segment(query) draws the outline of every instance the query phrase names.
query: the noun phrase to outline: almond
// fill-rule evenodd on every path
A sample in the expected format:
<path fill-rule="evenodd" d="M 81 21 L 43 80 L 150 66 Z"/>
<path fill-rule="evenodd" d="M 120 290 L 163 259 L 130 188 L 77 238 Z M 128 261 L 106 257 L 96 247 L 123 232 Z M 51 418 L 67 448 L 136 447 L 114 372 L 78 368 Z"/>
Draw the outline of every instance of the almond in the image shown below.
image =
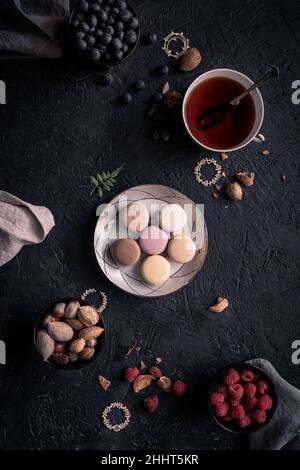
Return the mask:
<path fill-rule="evenodd" d="M 57 318 L 50 314 L 46 314 L 43 318 L 43 321 L 42 322 L 44 327 L 46 328 L 48 323 L 52 322 L 56 322 L 59 321 Z"/>
<path fill-rule="evenodd" d="M 235 182 L 236 183 L 229 183 L 227 186 L 226 191 L 229 198 L 233 200 L 239 201 L 241 200 L 243 196 L 243 192 L 241 187 L 239 183 Z"/>
<path fill-rule="evenodd" d="M 229 305 L 229 303 L 228 299 L 221 297 L 219 297 L 216 303 L 213 305 L 209 307 L 209 311 L 216 313 L 220 313 L 224 311 Z"/>
<path fill-rule="evenodd" d="M 150 375 L 151 375 L 155 378 L 159 378 L 163 375 L 162 374 L 161 370 L 157 367 L 153 366 L 154 367 L 150 367 L 149 371 Z"/>
<path fill-rule="evenodd" d="M 196 48 L 191 48 L 186 51 L 186 52 L 182 57 L 180 61 L 180 70 L 186 72 L 188 72 L 194 70 L 200 63 L 202 59 L 202 57 L 200 51 Z"/>
<path fill-rule="evenodd" d="M 99 321 L 100 317 L 97 311 L 94 307 L 90 306 L 83 306 L 79 308 L 78 313 L 78 317 L 81 322 L 86 326 L 88 327 L 96 325 Z"/>
<path fill-rule="evenodd" d="M 77 312 L 80 307 L 80 303 L 77 301 L 72 301 L 67 305 L 64 316 L 68 319 L 72 319 L 76 317 L 77 316 Z"/>
<path fill-rule="evenodd" d="M 254 184 L 255 174 L 254 172 L 240 172 L 236 174 L 236 177 L 246 186 L 251 186 Z"/>
<path fill-rule="evenodd" d="M 104 330 L 103 328 L 96 326 L 93 326 L 82 329 L 77 337 L 85 339 L 85 341 L 88 341 L 96 338 L 102 334 Z"/>
<path fill-rule="evenodd" d="M 154 381 L 154 377 L 151 375 L 145 375 L 139 374 L 141 375 L 137 376 L 133 383 L 133 388 L 135 393 L 137 393 L 146 388 Z"/>
<path fill-rule="evenodd" d="M 78 356 L 79 358 L 84 360 L 88 360 L 92 358 L 95 352 L 95 349 L 93 348 L 89 348 L 85 347 L 79 354 Z"/>
<path fill-rule="evenodd" d="M 66 342 L 71 340 L 73 336 L 73 329 L 67 323 L 59 321 L 60 322 L 52 322 L 48 323 L 47 327 L 48 333 L 51 337 L 54 340 L 60 342 Z"/>
<path fill-rule="evenodd" d="M 52 314 L 52 315 L 57 318 L 62 318 L 64 316 L 66 305 L 65 303 L 57 303 L 53 309 Z"/>
<path fill-rule="evenodd" d="M 84 326 L 79 320 L 74 318 L 75 319 L 66 319 L 66 321 L 71 327 L 74 331 L 79 331 L 83 329 L 84 327 Z"/>
<path fill-rule="evenodd" d="M 46 360 L 53 354 L 55 347 L 55 342 L 47 332 L 45 329 L 42 329 L 38 331 L 36 341 L 38 350 L 42 356 L 44 361 L 48 361 Z"/>
<path fill-rule="evenodd" d="M 77 354 L 81 352 L 85 346 L 86 341 L 82 338 L 78 338 L 80 339 L 75 339 L 71 344 L 69 348 L 69 351 L 73 353 L 77 353 Z"/>
<path fill-rule="evenodd" d="M 170 392 L 171 390 L 172 385 L 171 381 L 168 377 L 164 376 L 162 376 L 157 380 L 157 384 L 160 388 L 166 392 Z"/>

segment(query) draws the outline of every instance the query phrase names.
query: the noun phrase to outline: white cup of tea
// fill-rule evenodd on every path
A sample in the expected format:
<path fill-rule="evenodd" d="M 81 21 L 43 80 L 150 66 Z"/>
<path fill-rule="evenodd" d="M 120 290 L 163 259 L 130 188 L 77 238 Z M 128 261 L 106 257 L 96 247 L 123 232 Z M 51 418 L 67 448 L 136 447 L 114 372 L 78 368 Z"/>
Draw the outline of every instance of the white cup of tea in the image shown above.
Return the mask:
<path fill-rule="evenodd" d="M 200 129 L 197 123 L 197 119 L 207 111 L 210 107 L 227 104 L 248 88 L 253 85 L 253 81 L 245 75 L 235 70 L 222 68 L 211 70 L 202 74 L 192 82 L 187 91 L 184 98 L 182 112 L 185 126 L 189 134 L 196 143 L 205 149 L 216 152 L 231 152 L 240 149 L 244 147 L 253 141 L 261 143 L 265 141 L 264 137 L 260 132 L 264 117 L 264 106 L 263 99 L 259 90 L 255 89 L 246 97 L 241 100 L 239 106 L 231 106 L 224 120 L 214 127 L 207 129 Z"/>

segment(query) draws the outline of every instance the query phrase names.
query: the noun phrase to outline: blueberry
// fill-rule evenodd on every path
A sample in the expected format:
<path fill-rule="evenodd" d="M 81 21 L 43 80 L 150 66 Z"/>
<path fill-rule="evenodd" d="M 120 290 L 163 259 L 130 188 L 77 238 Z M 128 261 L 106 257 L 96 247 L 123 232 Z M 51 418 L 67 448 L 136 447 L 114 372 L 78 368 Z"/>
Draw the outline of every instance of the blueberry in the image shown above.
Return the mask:
<path fill-rule="evenodd" d="M 102 37 L 103 36 L 103 32 L 102 29 L 98 28 L 95 32 L 95 36 L 98 38 Z"/>
<path fill-rule="evenodd" d="M 107 24 L 109 25 L 113 25 L 115 23 L 115 19 L 114 17 L 110 15 L 109 17 L 108 15 Z"/>
<path fill-rule="evenodd" d="M 88 46 L 87 47 L 87 42 L 85 40 L 81 39 L 80 38 L 77 42 L 77 47 L 79 51 L 84 51 L 86 50 Z"/>
<path fill-rule="evenodd" d="M 79 4 L 78 5 L 78 10 L 82 12 L 87 12 L 89 7 L 89 5 L 87 1 L 85 0 L 80 0 Z"/>
<path fill-rule="evenodd" d="M 97 13 L 97 16 L 100 22 L 106 23 L 108 17 L 107 12 L 103 9 L 101 10 Z"/>
<path fill-rule="evenodd" d="M 121 40 L 117 38 L 113 38 L 111 44 L 112 48 L 116 50 L 120 50 L 122 49 L 122 45 L 123 45 Z"/>
<path fill-rule="evenodd" d="M 132 95 L 130 93 L 126 93 L 121 97 L 121 101 L 123 104 L 127 104 L 132 101 Z"/>
<path fill-rule="evenodd" d="M 140 79 L 141 80 L 139 80 L 135 83 L 134 87 L 136 91 L 140 91 L 144 90 L 146 86 L 145 81 Z"/>
<path fill-rule="evenodd" d="M 136 43 L 137 39 L 137 35 L 135 31 L 131 29 L 127 31 L 126 31 L 125 35 L 124 40 L 128 45 L 132 45 Z"/>
<path fill-rule="evenodd" d="M 106 11 L 107 15 L 110 11 L 110 6 L 106 5 L 104 7 L 103 5 L 103 9 Z"/>
<path fill-rule="evenodd" d="M 157 35 L 154 33 L 149 33 L 145 38 L 145 42 L 148 44 L 154 44 L 157 40 Z"/>
<path fill-rule="evenodd" d="M 120 31 L 116 33 L 115 36 L 117 38 L 121 40 L 122 41 L 124 37 L 125 34 L 124 31 Z"/>
<path fill-rule="evenodd" d="M 160 135 L 162 141 L 164 142 L 168 142 L 170 140 L 171 136 L 169 131 L 162 131 Z"/>
<path fill-rule="evenodd" d="M 157 130 L 153 132 L 151 136 L 152 139 L 155 140 L 159 140 L 160 136 L 159 132 Z"/>
<path fill-rule="evenodd" d="M 116 32 L 123 31 L 124 27 L 124 24 L 120 21 L 116 21 L 114 25 L 114 28 Z"/>
<path fill-rule="evenodd" d="M 94 36 L 89 34 L 90 35 L 87 35 L 85 40 L 86 40 L 88 47 L 92 47 L 95 44 L 96 40 Z"/>
<path fill-rule="evenodd" d="M 101 22 L 99 25 L 99 27 L 103 30 L 105 28 L 106 24 L 105 22 Z"/>
<path fill-rule="evenodd" d="M 111 73 L 107 72 L 103 74 L 101 78 L 101 83 L 106 86 L 109 85 L 111 85 L 113 81 L 113 75 L 112 77 Z"/>
<path fill-rule="evenodd" d="M 129 50 L 129 46 L 125 43 L 123 43 L 123 46 L 122 49 L 125 56 L 127 54 Z"/>
<path fill-rule="evenodd" d="M 104 33 L 109 34 L 113 36 L 114 32 L 114 28 L 112 26 L 108 25 L 106 26 L 105 27 L 103 31 Z"/>
<path fill-rule="evenodd" d="M 158 67 L 157 70 L 158 75 L 162 76 L 167 75 L 168 75 L 169 71 L 169 67 L 166 65 L 162 65 Z"/>
<path fill-rule="evenodd" d="M 103 3 L 103 0 L 96 0 L 94 1 L 100 5 L 104 4 Z"/>
<path fill-rule="evenodd" d="M 94 27 L 97 26 L 98 21 L 97 17 L 93 14 L 88 17 L 87 22 L 88 23 L 90 27 Z"/>
<path fill-rule="evenodd" d="M 75 14 L 74 19 L 79 21 L 80 22 L 81 22 L 85 20 L 85 15 L 81 13 L 76 13 L 76 16 Z"/>
<path fill-rule="evenodd" d="M 87 32 L 89 32 L 89 28 L 90 29 L 88 24 L 86 22 L 82 22 L 79 28 L 81 30 L 86 33 Z"/>
<path fill-rule="evenodd" d="M 115 7 L 114 7 L 110 10 L 110 14 L 114 17 L 116 17 L 118 15 L 119 11 L 119 9 Z"/>
<path fill-rule="evenodd" d="M 106 62 L 110 62 L 112 61 L 112 57 L 110 53 L 109 52 L 105 52 L 103 55 L 103 60 Z"/>
<path fill-rule="evenodd" d="M 107 50 L 107 46 L 101 44 L 97 44 L 99 45 L 97 46 L 101 54 L 104 54 Z"/>
<path fill-rule="evenodd" d="M 124 22 L 128 21 L 130 17 L 131 17 L 130 12 L 129 10 L 121 9 L 118 15 L 118 19 L 123 22 Z"/>
<path fill-rule="evenodd" d="M 90 11 L 95 12 L 97 12 L 101 10 L 101 8 L 99 4 L 98 3 L 94 3 L 90 5 Z"/>
<path fill-rule="evenodd" d="M 77 39 L 83 39 L 85 37 L 85 33 L 82 31 L 77 31 L 74 33 L 74 37 Z"/>
<path fill-rule="evenodd" d="M 125 10 L 127 7 L 126 1 L 122 0 L 117 0 L 115 1 L 115 5 L 118 9 L 122 10 Z"/>
<path fill-rule="evenodd" d="M 108 5 L 112 5 L 113 4 L 115 0 L 107 0 L 104 2 Z"/>
<path fill-rule="evenodd" d="M 133 17 L 129 19 L 126 25 L 127 26 L 132 29 L 136 29 L 139 25 L 139 22 L 137 18 L 135 17 Z"/>
<path fill-rule="evenodd" d="M 91 33 L 89 34 L 94 34 L 96 30 L 96 28 L 95 27 L 91 27 L 89 32 Z"/>
<path fill-rule="evenodd" d="M 99 50 L 100 49 L 95 48 L 91 48 L 93 49 L 89 50 L 89 56 L 91 60 L 95 61 L 99 61 L 100 57 L 101 59 L 101 54 Z"/>
<path fill-rule="evenodd" d="M 161 102 L 163 100 L 163 96 L 160 92 L 156 92 L 152 97 L 152 101 L 157 104 Z"/>
<path fill-rule="evenodd" d="M 112 39 L 112 38 L 111 34 L 105 33 L 104 33 L 102 37 L 102 44 L 107 45 L 109 45 L 111 43 Z"/>
<path fill-rule="evenodd" d="M 77 29 L 78 29 L 80 25 L 80 21 L 78 20 L 73 20 L 71 24 L 72 28 L 76 30 Z"/>
<path fill-rule="evenodd" d="M 112 54 L 113 54 L 113 56 L 114 60 L 118 61 L 122 60 L 124 56 L 124 52 L 120 49 L 118 50 L 114 50 Z"/>

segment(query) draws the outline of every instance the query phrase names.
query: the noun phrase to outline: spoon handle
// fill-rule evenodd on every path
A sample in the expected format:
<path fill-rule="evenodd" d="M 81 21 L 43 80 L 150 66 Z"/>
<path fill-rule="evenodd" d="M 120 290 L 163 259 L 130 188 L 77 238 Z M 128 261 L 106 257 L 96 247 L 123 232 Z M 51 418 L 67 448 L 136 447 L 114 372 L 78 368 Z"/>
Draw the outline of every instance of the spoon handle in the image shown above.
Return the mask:
<path fill-rule="evenodd" d="M 243 98 L 250 93 L 250 92 L 264 84 L 266 82 L 278 76 L 279 74 L 279 70 L 277 66 L 272 65 L 261 78 L 254 83 L 250 88 L 246 90 L 240 95 L 236 98 L 230 102 L 230 105 L 238 105 L 241 99 Z"/>

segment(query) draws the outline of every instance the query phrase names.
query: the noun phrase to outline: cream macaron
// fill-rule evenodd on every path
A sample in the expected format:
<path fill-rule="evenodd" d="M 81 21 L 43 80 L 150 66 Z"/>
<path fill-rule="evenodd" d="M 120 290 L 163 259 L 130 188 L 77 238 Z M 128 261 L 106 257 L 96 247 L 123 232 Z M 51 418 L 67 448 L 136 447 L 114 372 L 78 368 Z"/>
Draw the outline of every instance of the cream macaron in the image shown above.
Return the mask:
<path fill-rule="evenodd" d="M 171 270 L 170 264 L 167 259 L 160 255 L 153 255 L 146 258 L 141 265 L 141 273 L 144 280 L 148 283 L 152 285 L 161 285 L 169 278 Z"/>

